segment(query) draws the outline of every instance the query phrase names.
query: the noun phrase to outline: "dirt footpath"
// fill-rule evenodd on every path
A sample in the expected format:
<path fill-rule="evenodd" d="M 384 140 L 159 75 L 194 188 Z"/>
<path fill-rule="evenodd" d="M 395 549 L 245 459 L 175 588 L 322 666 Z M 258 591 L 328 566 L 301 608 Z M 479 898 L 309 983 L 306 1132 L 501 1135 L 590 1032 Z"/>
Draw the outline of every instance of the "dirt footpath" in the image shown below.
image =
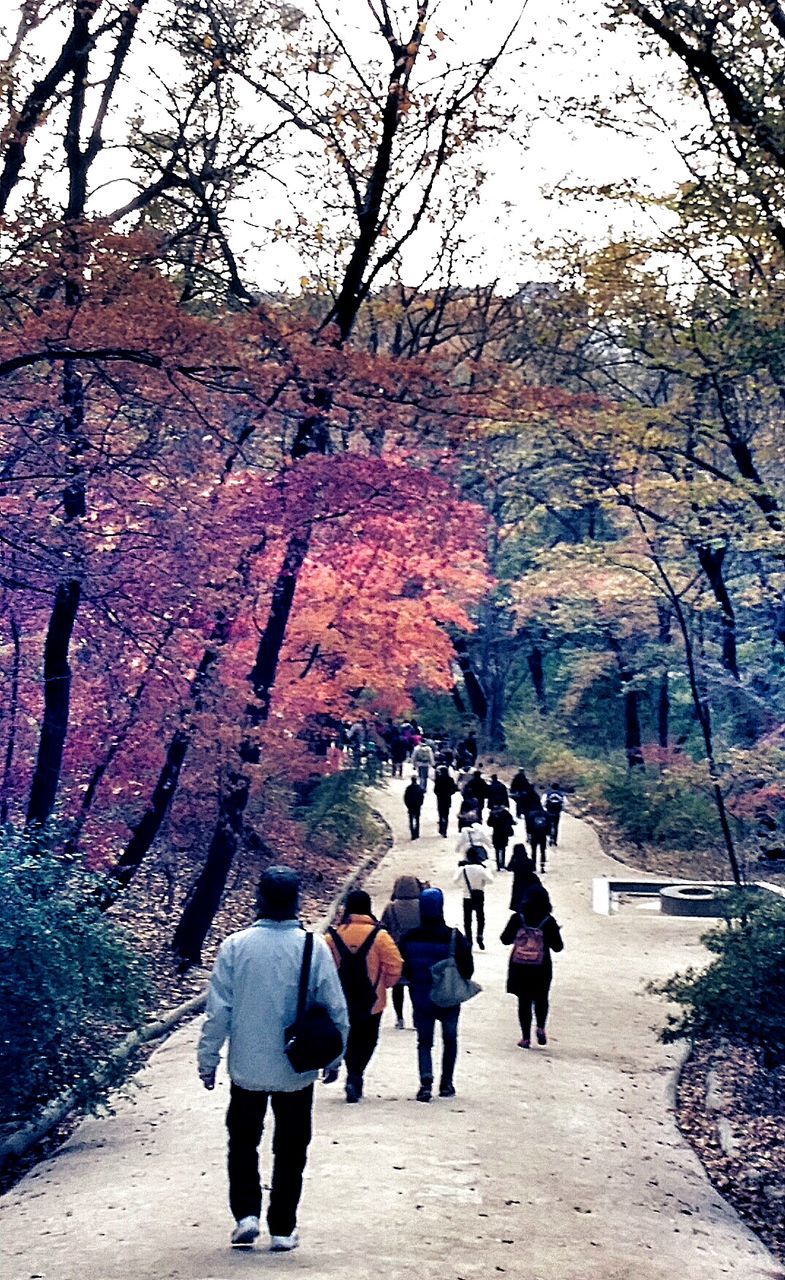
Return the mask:
<path fill-rule="evenodd" d="M 610 919 L 590 912 L 591 878 L 616 866 L 604 857 L 592 829 L 568 815 L 547 881 L 566 946 L 555 960 L 549 1047 L 520 1051 L 514 999 L 503 992 L 508 951 L 497 940 L 507 916 L 511 877 L 502 872 L 488 892 L 487 951 L 477 954 L 477 975 L 485 991 L 462 1011 L 456 1099 L 418 1105 L 415 1042 L 407 1003 L 407 1030 L 397 1031 L 389 1009 L 361 1106 L 346 1106 L 341 1086 L 317 1087 L 315 1130 L 300 1216 L 302 1246 L 289 1256 L 229 1251 L 223 1116 L 229 1090 L 223 1072 L 213 1095 L 202 1090 L 193 1065 L 198 1023 L 186 1026 L 165 1043 L 118 1102 L 115 1115 L 85 1121 L 53 1160 L 41 1165 L 0 1202 L 0 1276 L 5 1280 L 210 1280 L 284 1272 L 327 1280 L 461 1280 L 507 1274 L 534 1280 L 710 1280 L 732 1273 L 736 1280 L 784 1277 L 785 1273 L 707 1182 L 699 1163 L 676 1129 L 668 1101 L 676 1055 L 658 1043 L 654 1029 L 664 1014 L 657 1001 L 643 993 L 643 982 L 700 959 L 699 925 L 631 906 Z M 395 830 L 396 844 L 367 884 L 380 912 L 396 874 L 410 870 L 446 888 L 447 920 L 459 924 L 461 891 L 452 885 L 454 836 L 438 838 L 433 796 L 427 795 L 421 840 L 410 842 L 397 780 L 377 801 Z"/>

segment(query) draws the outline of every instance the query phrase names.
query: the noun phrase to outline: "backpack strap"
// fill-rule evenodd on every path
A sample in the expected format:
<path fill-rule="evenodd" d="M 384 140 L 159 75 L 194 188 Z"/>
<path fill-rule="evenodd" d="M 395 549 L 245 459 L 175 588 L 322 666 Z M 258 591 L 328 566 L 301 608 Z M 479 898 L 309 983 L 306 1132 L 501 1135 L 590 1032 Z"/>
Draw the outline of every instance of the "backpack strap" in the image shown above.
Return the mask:
<path fill-rule="evenodd" d="M 377 923 L 368 934 L 359 948 L 353 954 L 358 957 L 362 958 L 366 958 L 374 942 L 382 927 L 380 923 Z"/>
<path fill-rule="evenodd" d="M 348 947 L 339 933 L 332 925 L 327 930 L 333 940 L 338 950 L 340 958 L 353 957 L 366 958 L 376 937 L 382 928 L 381 924 L 377 922 L 359 947 L 354 951 Z"/>
<path fill-rule="evenodd" d="M 314 941 L 313 935 L 310 931 L 306 930 L 303 956 L 299 980 L 296 1021 L 299 1022 L 305 1011 L 307 1000 L 311 963 Z"/>

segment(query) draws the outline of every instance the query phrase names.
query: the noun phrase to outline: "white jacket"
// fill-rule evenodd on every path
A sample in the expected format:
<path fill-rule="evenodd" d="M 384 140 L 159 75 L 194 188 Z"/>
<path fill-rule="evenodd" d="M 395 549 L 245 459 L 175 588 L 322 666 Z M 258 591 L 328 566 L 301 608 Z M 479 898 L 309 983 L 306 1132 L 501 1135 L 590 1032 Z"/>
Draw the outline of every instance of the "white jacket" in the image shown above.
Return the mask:
<path fill-rule="evenodd" d="M 485 886 L 493 882 L 493 877 L 491 873 L 483 864 L 470 863 L 458 868 L 453 878 L 453 883 L 463 883 L 464 898 L 469 900 L 472 891 L 484 890 Z"/>
<path fill-rule="evenodd" d="M 458 858 L 464 858 L 471 846 L 481 847 L 485 849 L 489 857 L 495 854 L 491 838 L 484 826 L 479 823 L 474 823 L 460 831 L 458 836 L 455 849 Z"/>

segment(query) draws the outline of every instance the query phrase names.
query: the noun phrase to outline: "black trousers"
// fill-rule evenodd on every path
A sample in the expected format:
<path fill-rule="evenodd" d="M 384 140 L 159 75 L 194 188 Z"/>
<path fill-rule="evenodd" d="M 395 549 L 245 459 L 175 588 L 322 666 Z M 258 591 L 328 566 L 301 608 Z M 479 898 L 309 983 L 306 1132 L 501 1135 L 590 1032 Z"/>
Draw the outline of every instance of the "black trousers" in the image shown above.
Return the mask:
<path fill-rule="evenodd" d="M 393 987 L 391 991 L 393 1008 L 397 1018 L 402 1020 L 404 1011 L 404 998 L 407 988 L 407 984 L 403 982 L 399 982 Z"/>
<path fill-rule="evenodd" d="M 536 1027 L 544 1029 L 546 1024 L 549 1008 L 549 993 L 551 980 L 550 976 L 538 977 L 523 990 L 518 993 L 518 1010 L 521 1032 L 524 1039 L 530 1039 L 532 1011 L 533 1006 Z"/>
<path fill-rule="evenodd" d="M 437 798 L 438 826 L 439 834 L 443 836 L 447 835 L 448 826 L 451 803 L 449 797 L 445 802 Z"/>
<path fill-rule="evenodd" d="M 469 945 L 473 944 L 472 925 L 473 914 L 477 916 L 477 937 L 478 943 L 484 941 L 485 915 L 484 907 L 485 897 L 483 890 L 473 890 L 470 899 L 464 898 L 463 903 L 464 925 L 464 932 Z"/>
<path fill-rule="evenodd" d="M 231 1211 L 236 1220 L 250 1216 L 260 1217 L 262 1200 L 258 1153 L 269 1099 L 274 1119 L 272 1179 L 267 1221 L 270 1234 L 288 1236 L 294 1231 L 308 1149 L 312 1133 L 313 1084 L 293 1092 L 260 1092 L 246 1090 L 233 1083 L 226 1120 L 229 1141 L 228 1150 L 229 1197 Z"/>
<path fill-rule="evenodd" d="M 420 810 L 408 810 L 410 830 L 412 839 L 418 838 L 420 834 Z"/>
<path fill-rule="evenodd" d="M 349 1077 L 362 1077 L 378 1042 L 382 1012 L 351 1020 L 344 1059 Z"/>
<path fill-rule="evenodd" d="M 548 832 L 551 845 L 556 846 L 558 842 L 558 835 L 561 812 L 548 812 L 549 831 Z"/>
<path fill-rule="evenodd" d="M 502 845 L 494 845 L 496 858 L 497 870 L 505 869 L 507 842 Z"/>

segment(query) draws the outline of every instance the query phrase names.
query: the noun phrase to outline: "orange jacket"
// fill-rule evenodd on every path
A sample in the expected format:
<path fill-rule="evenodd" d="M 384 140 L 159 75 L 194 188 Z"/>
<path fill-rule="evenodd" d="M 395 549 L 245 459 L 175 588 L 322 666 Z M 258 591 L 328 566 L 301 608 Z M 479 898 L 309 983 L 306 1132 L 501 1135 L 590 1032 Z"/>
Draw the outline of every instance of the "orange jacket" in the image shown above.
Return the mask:
<path fill-rule="evenodd" d="M 368 974 L 377 991 L 377 999 L 371 1011 L 372 1014 L 381 1013 L 386 1005 L 386 990 L 396 985 L 401 975 L 403 961 L 397 946 L 388 932 L 383 927 L 377 934 L 367 956 Z M 372 917 L 365 915 L 352 915 L 345 923 L 336 926 L 336 930 L 347 948 L 352 951 L 358 950 L 376 924 Z M 334 942 L 328 932 L 325 939 L 332 953 L 337 967 L 340 971 L 340 960 Z"/>

